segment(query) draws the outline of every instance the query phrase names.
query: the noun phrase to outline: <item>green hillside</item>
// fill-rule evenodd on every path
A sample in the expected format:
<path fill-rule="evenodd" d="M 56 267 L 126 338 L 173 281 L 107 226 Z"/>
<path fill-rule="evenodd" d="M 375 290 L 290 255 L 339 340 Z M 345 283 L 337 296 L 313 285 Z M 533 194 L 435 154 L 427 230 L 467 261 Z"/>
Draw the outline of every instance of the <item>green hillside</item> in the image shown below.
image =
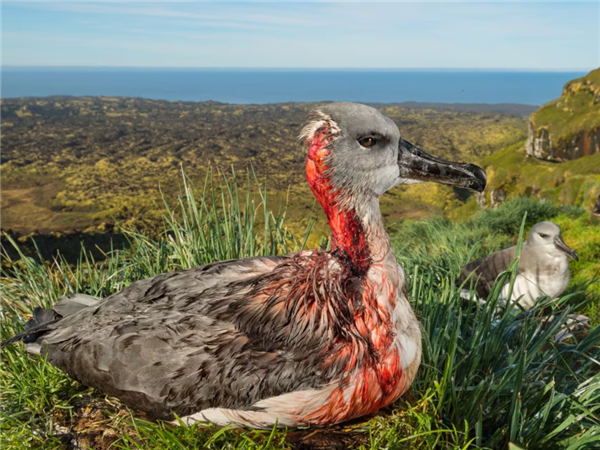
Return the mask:
<path fill-rule="evenodd" d="M 581 78 L 572 80 L 565 84 L 562 94 L 559 98 L 548 103 L 531 115 L 529 139 L 527 143 L 529 154 L 542 158 L 558 161 L 570 160 L 600 152 L 600 67 Z"/>
<path fill-rule="evenodd" d="M 503 190 L 507 197 L 526 196 L 533 196 L 548 200 L 565 205 L 578 205 L 590 211 L 600 193 L 600 153 L 561 163 L 550 162 L 527 156 L 523 141 L 482 159 L 481 164 L 485 168 L 488 178 L 487 197 L 489 201 L 493 191 Z"/>

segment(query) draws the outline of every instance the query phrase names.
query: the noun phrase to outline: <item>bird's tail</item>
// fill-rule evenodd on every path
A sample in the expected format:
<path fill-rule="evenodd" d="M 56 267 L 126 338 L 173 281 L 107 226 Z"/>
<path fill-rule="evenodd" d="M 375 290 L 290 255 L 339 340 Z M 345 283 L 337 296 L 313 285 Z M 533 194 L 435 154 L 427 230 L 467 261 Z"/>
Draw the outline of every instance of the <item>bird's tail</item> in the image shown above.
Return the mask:
<path fill-rule="evenodd" d="M 23 331 L 0 343 L 0 348 L 7 346 L 16 342 L 22 341 L 27 344 L 35 343 L 41 336 L 51 329 L 51 326 L 59 321 L 64 317 L 71 315 L 87 307 L 98 303 L 101 299 L 83 294 L 74 294 L 69 297 L 64 296 L 51 308 L 44 308 L 38 307 L 33 310 L 33 318 L 26 323 Z"/>
<path fill-rule="evenodd" d="M 38 307 L 33 310 L 33 318 L 26 322 L 25 326 L 25 330 L 0 343 L 0 347 L 4 347 L 19 341 L 23 341 L 25 343 L 33 343 L 44 333 L 49 330 L 48 326 L 58 321 L 62 317 L 51 309 Z"/>

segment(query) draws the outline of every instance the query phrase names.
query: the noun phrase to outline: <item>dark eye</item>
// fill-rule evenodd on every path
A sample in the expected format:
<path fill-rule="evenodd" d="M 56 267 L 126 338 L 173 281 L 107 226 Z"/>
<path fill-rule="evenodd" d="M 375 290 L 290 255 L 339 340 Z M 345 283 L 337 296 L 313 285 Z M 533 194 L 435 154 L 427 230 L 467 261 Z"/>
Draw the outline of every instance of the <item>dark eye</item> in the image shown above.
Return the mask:
<path fill-rule="evenodd" d="M 539 236 L 544 239 L 548 238 L 550 236 L 548 235 L 543 233 L 539 233 Z"/>
<path fill-rule="evenodd" d="M 364 147 L 367 148 L 371 147 L 375 145 L 377 141 L 374 138 L 366 137 L 358 140 L 359 144 Z"/>

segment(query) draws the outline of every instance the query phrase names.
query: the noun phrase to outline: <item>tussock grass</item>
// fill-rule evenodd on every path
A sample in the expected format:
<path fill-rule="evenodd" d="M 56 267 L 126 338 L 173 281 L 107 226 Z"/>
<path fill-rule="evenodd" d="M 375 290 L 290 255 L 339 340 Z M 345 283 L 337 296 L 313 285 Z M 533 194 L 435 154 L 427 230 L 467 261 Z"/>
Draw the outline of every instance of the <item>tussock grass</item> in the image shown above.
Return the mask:
<path fill-rule="evenodd" d="M 152 420 L 91 389 L 87 389 L 46 363 L 44 359 L 27 356 L 19 343 L 2 352 L 2 448 L 61 448 L 77 442 L 81 448 L 156 449 L 220 448 L 243 449 L 333 448 L 388 449 L 427 449 L 506 448 L 509 442 L 528 448 L 597 448 L 600 443 L 600 328 L 558 345 L 553 339 L 571 311 L 585 309 L 594 299 L 586 285 L 575 286 L 555 304 L 544 298 L 529 312 L 510 307 L 496 313 L 500 283 L 486 306 L 465 305 L 453 281 L 463 264 L 485 251 L 494 250 L 510 242 L 514 232 L 521 238 L 529 225 L 558 212 L 548 205 L 532 205 L 523 200 L 518 209 L 513 203 L 509 220 L 499 211 L 483 214 L 468 222 L 454 223 L 438 220 L 403 225 L 394 240 L 395 251 L 407 273 L 413 306 L 423 325 L 423 362 L 412 391 L 396 404 L 376 416 L 326 429 L 261 431 L 214 427 L 202 424 L 178 427 Z M 1 335 L 3 339 L 22 329 L 26 317 L 35 306 L 50 306 L 64 293 L 79 292 L 104 297 L 137 280 L 170 270 L 186 268 L 216 260 L 292 252 L 304 247 L 310 228 L 302 238 L 296 238 L 286 229 L 284 212 L 273 214 L 267 207 L 266 189 L 249 176 L 242 196 L 235 181 L 218 185 L 209 176 L 198 191 L 185 180 L 178 210 L 169 210 L 164 220 L 164 233 L 154 240 L 134 231 L 126 232 L 132 248 L 110 252 L 101 264 L 83 247 L 78 265 L 71 266 L 61 257 L 49 265 L 22 254 L 8 264 L 2 278 L 3 302 Z M 550 322 L 542 315 L 544 308 L 551 308 L 554 318 Z M 515 270 L 505 273 L 504 280 L 514 280 Z"/>

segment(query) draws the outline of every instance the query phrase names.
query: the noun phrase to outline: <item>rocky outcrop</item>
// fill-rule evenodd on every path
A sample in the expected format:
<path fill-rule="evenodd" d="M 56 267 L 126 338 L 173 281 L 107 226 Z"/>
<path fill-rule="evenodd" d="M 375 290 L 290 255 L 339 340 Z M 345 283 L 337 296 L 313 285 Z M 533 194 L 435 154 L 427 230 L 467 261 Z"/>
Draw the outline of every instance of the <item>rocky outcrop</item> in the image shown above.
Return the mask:
<path fill-rule="evenodd" d="M 476 200 L 480 208 L 484 209 L 491 208 L 495 208 L 505 201 L 507 197 L 507 192 L 502 188 L 498 188 L 496 189 L 492 189 L 489 191 L 489 195 L 486 196 L 486 191 L 476 194 Z"/>
<path fill-rule="evenodd" d="M 590 130 L 583 130 L 567 139 L 563 137 L 558 138 L 558 140 L 553 142 L 551 131 L 547 128 L 536 129 L 530 121 L 528 139 L 526 145 L 527 155 L 533 157 L 540 159 L 560 162 L 579 158 L 597 153 L 600 153 L 600 127 L 596 127 Z"/>
<path fill-rule="evenodd" d="M 580 158 L 600 152 L 600 69 L 596 69 L 585 76 L 568 82 L 564 87 L 561 97 L 543 106 L 530 117 L 528 139 L 526 145 L 526 151 L 528 156 L 546 160 L 561 162 Z"/>

